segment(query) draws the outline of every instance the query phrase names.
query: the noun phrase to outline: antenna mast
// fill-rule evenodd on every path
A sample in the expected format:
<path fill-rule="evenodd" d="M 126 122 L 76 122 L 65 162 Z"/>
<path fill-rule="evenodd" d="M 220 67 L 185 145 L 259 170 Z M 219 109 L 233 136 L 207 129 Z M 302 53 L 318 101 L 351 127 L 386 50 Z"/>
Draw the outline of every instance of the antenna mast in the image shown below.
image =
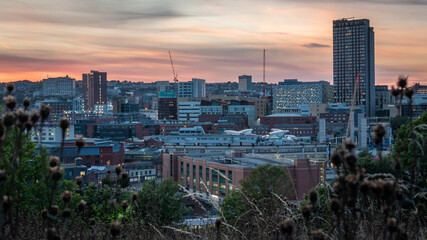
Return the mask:
<path fill-rule="evenodd" d="M 265 98 L 265 48 L 263 51 L 263 98 Z"/>

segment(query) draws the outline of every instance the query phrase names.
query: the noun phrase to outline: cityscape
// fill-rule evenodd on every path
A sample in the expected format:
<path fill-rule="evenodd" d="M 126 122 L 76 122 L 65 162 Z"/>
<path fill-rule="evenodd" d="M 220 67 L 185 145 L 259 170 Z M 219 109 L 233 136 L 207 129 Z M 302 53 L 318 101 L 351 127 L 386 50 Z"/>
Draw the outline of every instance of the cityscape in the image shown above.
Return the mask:
<path fill-rule="evenodd" d="M 185 65 L 190 63 L 186 50 L 166 49 L 157 61 L 161 61 L 161 74 L 142 74 L 139 81 L 137 71 L 120 70 L 102 62 L 69 67 L 69 72 L 62 66 L 40 78 L 42 71 L 28 70 L 28 78 L 7 68 L 0 68 L 2 119 L 0 128 L 2 159 L 0 175 L 3 208 L 0 215 L 1 239 L 197 239 L 423 239 L 427 233 L 425 212 L 427 120 L 427 75 L 421 71 L 392 73 L 392 79 L 382 71 L 396 67 L 377 57 L 377 38 L 383 41 L 382 30 L 384 22 L 366 18 L 342 17 L 328 19 L 329 39 L 319 43 L 308 43 L 310 50 L 329 51 L 330 68 L 322 69 L 313 61 L 313 72 L 306 68 L 278 71 L 277 49 L 272 44 L 250 49 L 251 54 L 240 56 L 249 64 L 235 71 L 226 70 L 213 79 L 214 72 L 194 69 L 194 73 Z M 0 37 L 0 64 L 9 58 L 19 66 L 19 57 L 11 57 L 16 49 Z M 165 9 L 146 17 L 154 21 L 154 14 L 164 17 L 181 13 Z M 43 227 L 29 216 L 24 222 L 20 208 L 36 219 L 42 217 Z M 370 230 L 369 225 L 381 227 L 380 231 Z M 372 6 L 385 3 L 373 0 Z M 28 203 L 28 209 L 18 204 Z"/>

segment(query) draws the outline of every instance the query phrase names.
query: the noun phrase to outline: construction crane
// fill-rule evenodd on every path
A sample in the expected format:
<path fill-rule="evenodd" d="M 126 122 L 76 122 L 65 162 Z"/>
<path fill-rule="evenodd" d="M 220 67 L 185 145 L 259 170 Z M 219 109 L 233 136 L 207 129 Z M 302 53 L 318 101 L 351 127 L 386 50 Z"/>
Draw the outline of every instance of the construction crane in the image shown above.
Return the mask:
<path fill-rule="evenodd" d="M 177 83 L 178 81 L 177 76 L 178 78 L 178 74 L 175 73 L 177 72 L 175 72 L 173 63 L 170 51 L 168 51 L 169 53 L 170 60 L 173 73 L 173 77 L 174 77 L 173 81 Z"/>
<path fill-rule="evenodd" d="M 263 87 L 262 92 L 263 90 L 263 98 L 265 98 L 265 50 L 264 48 L 263 55 Z"/>
<path fill-rule="evenodd" d="M 352 125 L 354 122 L 354 112 L 356 105 L 357 96 L 357 92 L 359 87 L 360 79 L 360 73 L 358 73 L 357 76 L 354 87 L 352 99 L 349 116 L 348 124 L 347 128 L 346 135 L 345 139 L 349 139 L 352 131 L 354 131 L 354 129 L 352 129 Z"/>

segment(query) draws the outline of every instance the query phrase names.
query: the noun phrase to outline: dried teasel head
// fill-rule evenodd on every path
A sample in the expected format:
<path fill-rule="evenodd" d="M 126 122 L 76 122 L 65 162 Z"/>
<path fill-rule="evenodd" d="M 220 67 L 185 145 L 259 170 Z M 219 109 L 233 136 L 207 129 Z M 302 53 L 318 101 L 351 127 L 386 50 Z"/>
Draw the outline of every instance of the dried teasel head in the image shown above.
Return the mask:
<path fill-rule="evenodd" d="M 409 87 L 405 89 L 405 95 L 406 97 L 411 99 L 414 93 L 414 91 L 413 87 Z"/>
<path fill-rule="evenodd" d="M 375 126 L 373 131 L 372 133 L 374 142 L 378 145 L 382 143 L 383 141 L 383 139 L 386 133 L 386 131 L 385 127 L 381 124 L 380 124 L 376 126 Z"/>
<path fill-rule="evenodd" d="M 407 86 L 408 78 L 408 76 L 400 75 L 399 75 L 397 83 L 397 86 L 403 89 L 404 88 Z"/>
<path fill-rule="evenodd" d="M 115 237 L 119 235 L 121 230 L 121 225 L 120 223 L 116 221 L 117 222 L 113 222 L 110 226 L 110 229 L 109 230 L 112 236 Z"/>
<path fill-rule="evenodd" d="M 79 153 L 80 151 L 84 146 L 86 143 L 82 136 L 78 136 L 80 137 L 76 138 L 75 143 L 77 147 L 78 151 Z"/>
<path fill-rule="evenodd" d="M 128 172 L 123 172 L 121 175 L 122 179 L 124 180 L 128 178 L 129 176 Z"/>
<path fill-rule="evenodd" d="M 23 103 L 22 103 L 26 111 L 28 109 L 31 103 L 31 102 L 28 98 L 24 98 Z"/>
<path fill-rule="evenodd" d="M 83 184 L 83 180 L 81 176 L 77 176 L 75 179 L 77 185 L 80 186 Z"/>
<path fill-rule="evenodd" d="M 35 125 L 38 121 L 40 117 L 39 113 L 37 111 L 33 111 L 31 114 L 31 117 L 30 118 L 33 125 Z"/>
<path fill-rule="evenodd" d="M 138 194 L 137 193 L 133 193 L 132 196 L 132 202 L 136 201 L 138 198 Z"/>
<path fill-rule="evenodd" d="M 48 212 L 50 215 L 55 216 L 58 214 L 59 207 L 57 205 L 53 205 L 49 207 Z"/>
<path fill-rule="evenodd" d="M 53 181 L 58 181 L 62 178 L 63 174 L 63 173 L 62 169 L 57 166 L 53 167 L 51 167 L 50 170 L 50 176 Z"/>
<path fill-rule="evenodd" d="M 331 158 L 330 158 L 332 163 L 339 168 L 343 161 L 342 156 L 341 154 L 335 151 L 335 152 L 332 153 Z"/>
<path fill-rule="evenodd" d="M 355 147 L 356 149 L 356 144 L 352 141 L 350 139 L 346 139 L 344 142 L 344 148 L 351 152 Z"/>
<path fill-rule="evenodd" d="M 44 105 L 46 104 L 41 104 L 40 111 L 39 109 L 39 114 L 41 118 L 42 123 L 43 122 L 47 120 L 50 114 L 51 110 L 50 106 Z"/>
<path fill-rule="evenodd" d="M 59 166 L 60 162 L 60 159 L 59 158 L 55 156 L 51 156 L 50 159 L 49 163 L 50 167 L 54 167 Z"/>
<path fill-rule="evenodd" d="M 86 206 L 87 202 L 83 200 L 82 200 L 78 203 L 77 207 L 79 212 L 80 210 L 80 212 L 84 211 L 84 210 Z"/>
<path fill-rule="evenodd" d="M 3 117 L 2 122 L 3 120 L 3 125 L 7 128 L 11 127 L 12 126 L 16 123 L 16 119 L 14 114 L 11 112 L 7 112 Z"/>
<path fill-rule="evenodd" d="M 309 194 L 309 199 L 311 204 L 314 205 L 317 203 L 318 199 L 318 195 L 316 191 L 314 190 L 312 190 Z"/>
<path fill-rule="evenodd" d="M 70 202 L 72 197 L 72 193 L 70 191 L 67 190 L 65 191 L 61 194 L 62 201 L 65 203 L 69 203 Z"/>
<path fill-rule="evenodd" d="M 118 177 L 120 175 L 121 171 L 121 167 L 120 166 L 116 166 L 115 168 L 115 172 L 117 175 Z"/>
<path fill-rule="evenodd" d="M 64 132 L 68 129 L 70 124 L 67 118 L 61 118 L 59 122 L 59 126 L 62 130 Z"/>
<path fill-rule="evenodd" d="M 63 210 L 62 215 L 63 218 L 67 218 L 71 217 L 71 211 L 67 208 Z"/>
<path fill-rule="evenodd" d="M 128 209 L 129 204 L 127 200 L 123 200 L 121 203 L 122 210 L 125 211 L 126 211 L 127 207 Z"/>
<path fill-rule="evenodd" d="M 394 89 L 394 85 L 391 90 L 391 95 L 395 97 L 396 99 L 400 94 L 400 90 L 395 88 Z"/>
<path fill-rule="evenodd" d="M 281 221 L 279 225 L 280 230 L 283 235 L 291 235 L 293 231 L 293 224 L 291 220 L 290 219 L 286 219 L 282 221 Z"/>
<path fill-rule="evenodd" d="M 13 111 L 17 104 L 16 99 L 14 96 L 7 96 L 3 98 L 3 101 L 5 105 L 9 110 Z"/>
<path fill-rule="evenodd" d="M 13 92 L 14 88 L 14 84 L 12 83 L 7 83 L 6 86 L 6 90 L 8 95 L 9 95 Z"/>
<path fill-rule="evenodd" d="M 308 220 L 311 214 L 311 207 L 307 205 L 306 205 L 302 207 L 301 211 L 304 218 Z"/>
<path fill-rule="evenodd" d="M 398 224 L 396 218 L 392 217 L 390 218 L 388 218 L 387 221 L 387 229 L 391 232 L 396 232 L 398 229 Z"/>

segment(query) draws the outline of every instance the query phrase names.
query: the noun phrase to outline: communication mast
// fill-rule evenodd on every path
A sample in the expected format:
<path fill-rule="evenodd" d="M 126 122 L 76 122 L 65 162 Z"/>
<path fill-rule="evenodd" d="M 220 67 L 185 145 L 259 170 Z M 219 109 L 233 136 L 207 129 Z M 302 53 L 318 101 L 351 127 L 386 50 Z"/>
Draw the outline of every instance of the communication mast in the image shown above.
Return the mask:
<path fill-rule="evenodd" d="M 263 94 L 263 98 L 265 98 L 265 48 L 263 51 L 263 90 L 262 88 Z"/>

